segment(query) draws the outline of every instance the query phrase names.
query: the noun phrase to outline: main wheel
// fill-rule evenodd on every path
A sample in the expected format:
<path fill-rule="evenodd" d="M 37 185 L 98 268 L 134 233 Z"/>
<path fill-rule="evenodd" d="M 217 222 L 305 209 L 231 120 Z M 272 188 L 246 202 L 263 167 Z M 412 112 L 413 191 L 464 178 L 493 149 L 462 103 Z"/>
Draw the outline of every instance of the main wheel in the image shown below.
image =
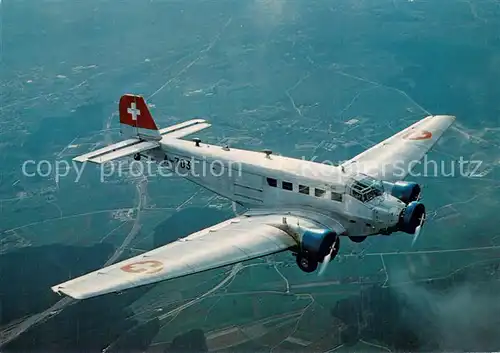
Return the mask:
<path fill-rule="evenodd" d="M 368 236 L 349 236 L 349 238 L 352 242 L 359 243 L 363 242 L 367 237 Z"/>
<path fill-rule="evenodd" d="M 139 153 L 136 153 L 133 158 L 134 158 L 134 160 L 138 161 L 142 158 L 141 157 Z"/>
<path fill-rule="evenodd" d="M 299 268 L 303 271 L 307 273 L 309 273 L 313 272 L 317 269 L 318 265 L 318 261 L 317 261 L 313 259 L 307 254 L 302 253 L 298 253 L 296 257 L 296 261 Z"/>

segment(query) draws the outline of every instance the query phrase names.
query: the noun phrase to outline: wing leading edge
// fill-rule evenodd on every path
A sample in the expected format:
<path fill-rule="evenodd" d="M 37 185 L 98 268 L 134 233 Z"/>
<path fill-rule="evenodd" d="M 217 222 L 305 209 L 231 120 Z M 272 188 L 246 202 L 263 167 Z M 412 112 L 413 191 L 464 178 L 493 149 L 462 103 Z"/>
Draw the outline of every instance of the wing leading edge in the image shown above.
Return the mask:
<path fill-rule="evenodd" d="M 456 118 L 454 116 L 442 115 L 429 116 L 365 151 L 343 164 L 342 167 L 348 170 L 366 174 L 381 180 L 392 181 L 403 180 L 425 155 L 436 143 L 447 129 L 452 125 Z"/>
<path fill-rule="evenodd" d="M 259 215 L 255 216 L 242 216 L 231 219 L 187 236 L 176 241 L 143 254 L 51 287 L 54 292 L 67 295 L 76 299 L 83 299 L 166 280 L 180 277 L 240 262 L 287 250 L 297 244 L 292 236 L 274 225 L 282 222 L 282 215 Z M 305 226 L 317 226 L 313 222 L 306 219 L 299 218 L 300 223 Z M 296 217 L 287 216 L 291 224 Z"/>

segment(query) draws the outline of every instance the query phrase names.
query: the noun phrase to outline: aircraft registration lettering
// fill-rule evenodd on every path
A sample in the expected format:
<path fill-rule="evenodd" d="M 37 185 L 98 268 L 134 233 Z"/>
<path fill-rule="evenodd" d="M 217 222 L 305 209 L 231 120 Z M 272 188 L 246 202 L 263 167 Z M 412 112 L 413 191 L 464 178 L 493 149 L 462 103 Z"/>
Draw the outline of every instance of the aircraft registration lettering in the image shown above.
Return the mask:
<path fill-rule="evenodd" d="M 188 159 L 187 159 L 176 157 L 173 158 L 169 157 L 165 154 L 164 160 L 168 161 L 169 162 L 173 165 L 179 165 L 180 167 L 181 168 L 189 170 L 191 169 L 191 161 Z"/>
<path fill-rule="evenodd" d="M 120 268 L 122 271 L 130 273 L 151 274 L 157 273 L 163 269 L 163 263 L 159 261 L 153 260 L 149 260 L 147 261 L 141 261 L 133 263 L 123 266 Z"/>
<path fill-rule="evenodd" d="M 432 133 L 430 131 L 424 130 L 417 130 L 415 131 L 411 131 L 403 135 L 402 138 L 408 140 L 424 140 L 429 139 L 432 137 Z"/>

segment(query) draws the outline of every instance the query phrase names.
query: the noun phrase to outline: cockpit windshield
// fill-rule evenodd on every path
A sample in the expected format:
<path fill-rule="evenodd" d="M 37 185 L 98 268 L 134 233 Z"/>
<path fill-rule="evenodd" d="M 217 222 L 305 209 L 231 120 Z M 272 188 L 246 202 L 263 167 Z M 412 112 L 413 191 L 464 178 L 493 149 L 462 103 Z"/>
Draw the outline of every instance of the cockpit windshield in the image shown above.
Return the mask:
<path fill-rule="evenodd" d="M 350 195 L 359 200 L 363 202 L 367 202 L 378 196 L 380 196 L 383 194 L 384 190 L 382 182 L 367 175 L 360 175 L 359 177 L 353 178 L 348 186 L 348 190 Z"/>

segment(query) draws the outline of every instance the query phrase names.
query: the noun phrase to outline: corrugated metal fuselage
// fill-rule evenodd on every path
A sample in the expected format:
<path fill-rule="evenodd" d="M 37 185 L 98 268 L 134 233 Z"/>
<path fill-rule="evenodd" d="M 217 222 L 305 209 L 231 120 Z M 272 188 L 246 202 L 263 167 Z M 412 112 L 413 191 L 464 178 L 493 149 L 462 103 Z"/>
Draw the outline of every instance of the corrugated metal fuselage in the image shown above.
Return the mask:
<path fill-rule="evenodd" d="M 151 151 L 148 155 L 161 162 L 175 173 L 249 209 L 271 212 L 288 212 L 300 214 L 306 214 L 330 228 L 338 231 L 345 230 L 347 234 L 358 236 L 376 234 L 390 223 L 396 222 L 403 205 L 386 193 L 369 203 L 361 202 L 346 192 L 346 184 L 354 175 L 343 172 L 340 167 L 298 159 L 252 151 L 236 149 L 176 139 L 164 138 L 161 142 L 161 150 Z M 392 208 L 392 212 L 387 213 L 387 208 Z"/>

